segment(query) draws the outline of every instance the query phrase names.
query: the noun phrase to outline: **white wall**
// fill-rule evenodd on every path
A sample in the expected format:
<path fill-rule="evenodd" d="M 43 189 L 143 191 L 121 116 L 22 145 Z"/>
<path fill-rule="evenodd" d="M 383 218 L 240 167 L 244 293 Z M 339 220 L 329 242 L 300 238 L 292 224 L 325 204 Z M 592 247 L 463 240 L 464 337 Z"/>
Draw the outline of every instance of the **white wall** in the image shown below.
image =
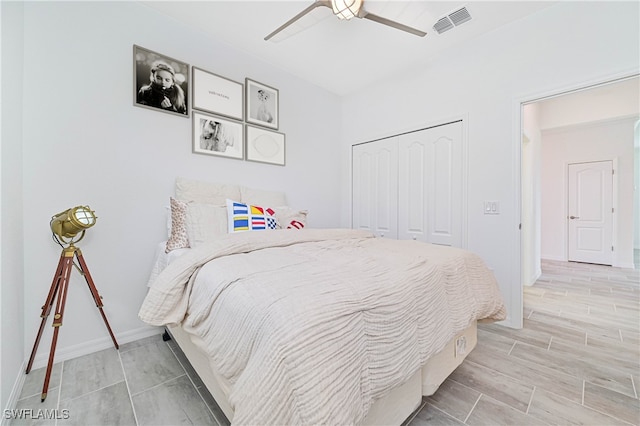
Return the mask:
<path fill-rule="evenodd" d="M 522 277 L 524 285 L 533 285 L 542 272 L 540 250 L 541 241 L 540 222 L 540 185 L 541 153 L 541 134 L 539 120 L 540 104 L 534 103 L 523 106 L 523 134 L 522 157 L 522 191 L 521 195 L 522 201 L 521 215 L 522 231 Z"/>
<path fill-rule="evenodd" d="M 23 7 L 22 2 L 0 2 L 1 52 L 1 125 L 0 166 L 0 294 L 0 408 L 8 408 L 17 397 L 12 391 L 18 391 L 16 383 L 20 382 L 25 352 L 23 346 L 24 334 L 23 298 L 24 285 L 23 264 L 22 187 L 22 96 L 23 80 L 22 75 Z"/>
<path fill-rule="evenodd" d="M 234 182 L 252 187 L 286 191 L 291 206 L 309 209 L 309 226 L 334 227 L 340 224 L 340 175 L 331 172 L 339 168 L 340 98 L 169 19 L 138 2 L 24 2 L 24 125 L 23 132 L 24 216 L 24 251 L 25 347 L 29 352 L 39 324 L 40 307 L 45 300 L 61 249 L 52 242 L 48 223 L 53 214 L 80 204 L 88 204 L 98 215 L 97 225 L 89 230 L 80 245 L 99 292 L 104 297 L 104 310 L 120 343 L 153 332 L 137 319 L 137 313 L 143 299 L 156 245 L 166 236 L 165 213 L 176 175 L 216 182 Z M 244 84 L 245 76 L 280 89 L 280 130 L 286 134 L 286 167 L 195 154 L 191 152 L 191 119 L 133 106 L 133 43 Z M 84 281 L 74 271 L 58 345 L 57 360 L 112 345 Z M 48 352 L 51 332 L 48 324 L 37 359 L 41 365 Z"/>
<path fill-rule="evenodd" d="M 566 219 L 567 205 L 567 164 L 572 163 L 617 159 L 614 178 L 617 182 L 617 192 L 613 198 L 617 199 L 616 216 L 617 231 L 614 235 L 615 250 L 613 256 L 613 266 L 633 268 L 633 178 L 634 174 L 633 153 L 635 117 L 575 126 L 556 130 L 542 131 L 542 196 L 541 200 L 542 212 L 542 258 L 567 261 L 567 223 Z"/>
<path fill-rule="evenodd" d="M 640 250 L 640 120 L 636 122 L 634 130 L 634 178 L 633 182 L 634 188 L 634 199 L 633 203 L 634 209 L 633 217 L 634 227 L 634 250 Z"/>
<path fill-rule="evenodd" d="M 343 102 L 344 144 L 343 176 L 349 181 L 349 148 L 351 144 L 394 133 L 402 129 L 414 128 L 452 116 L 468 114 L 468 248 L 481 255 L 494 270 L 509 311 L 507 324 L 518 324 L 521 313 L 519 217 L 519 113 L 518 101 L 534 95 L 573 87 L 582 83 L 608 79 L 614 74 L 638 72 L 640 45 L 638 38 L 640 31 L 638 20 L 639 6 L 637 2 L 563 2 L 512 23 L 441 56 L 429 66 L 419 67 L 347 97 Z M 501 214 L 495 216 L 482 214 L 483 200 L 500 201 Z M 342 222 L 348 225 L 350 213 L 347 209 Z M 349 188 L 343 191 L 344 200 L 350 200 Z M 593 31 L 606 27 L 609 31 Z"/>

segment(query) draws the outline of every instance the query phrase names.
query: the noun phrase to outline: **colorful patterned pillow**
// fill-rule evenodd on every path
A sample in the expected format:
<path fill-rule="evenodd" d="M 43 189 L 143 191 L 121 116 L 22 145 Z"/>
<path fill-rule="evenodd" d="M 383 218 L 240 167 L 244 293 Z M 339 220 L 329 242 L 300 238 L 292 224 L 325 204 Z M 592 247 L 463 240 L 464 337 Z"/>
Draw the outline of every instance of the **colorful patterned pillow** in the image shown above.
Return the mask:
<path fill-rule="evenodd" d="M 292 220 L 287 226 L 286 229 L 300 229 L 304 228 L 305 224 L 301 222 L 296 220 Z"/>
<path fill-rule="evenodd" d="M 278 229 L 278 223 L 273 209 L 242 203 L 227 199 L 228 232 L 252 231 L 271 230 Z"/>

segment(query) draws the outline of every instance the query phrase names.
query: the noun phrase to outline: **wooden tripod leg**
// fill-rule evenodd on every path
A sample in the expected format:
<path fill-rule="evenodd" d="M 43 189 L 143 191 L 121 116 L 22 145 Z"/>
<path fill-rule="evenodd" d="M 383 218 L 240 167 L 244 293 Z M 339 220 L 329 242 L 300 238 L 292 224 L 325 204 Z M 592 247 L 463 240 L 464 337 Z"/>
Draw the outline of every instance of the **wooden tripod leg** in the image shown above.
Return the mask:
<path fill-rule="evenodd" d="M 76 256 L 80 265 L 82 275 L 84 276 L 88 286 L 94 299 L 96 306 L 99 310 L 105 324 L 113 342 L 116 349 L 119 349 L 119 345 L 116 340 L 103 309 L 102 298 L 99 294 L 90 273 L 80 249 L 76 249 Z"/>
<path fill-rule="evenodd" d="M 57 301 L 56 304 L 56 309 L 52 326 L 54 327 L 52 342 L 46 371 L 41 399 L 42 403 L 46 399 L 50 377 L 53 365 L 59 329 L 62 324 L 71 270 L 73 265 L 73 259 L 75 248 L 68 248 L 63 251 L 64 259 L 61 274 L 61 280 L 59 284 Z"/>
<path fill-rule="evenodd" d="M 56 296 L 62 276 L 61 274 L 64 263 L 64 250 L 60 257 L 60 259 L 56 271 L 54 275 L 50 290 L 44 305 L 42 307 L 42 311 L 41 316 L 42 320 L 39 329 L 30 357 L 26 370 L 27 375 L 31 370 L 33 363 L 46 321 L 48 317 Z"/>

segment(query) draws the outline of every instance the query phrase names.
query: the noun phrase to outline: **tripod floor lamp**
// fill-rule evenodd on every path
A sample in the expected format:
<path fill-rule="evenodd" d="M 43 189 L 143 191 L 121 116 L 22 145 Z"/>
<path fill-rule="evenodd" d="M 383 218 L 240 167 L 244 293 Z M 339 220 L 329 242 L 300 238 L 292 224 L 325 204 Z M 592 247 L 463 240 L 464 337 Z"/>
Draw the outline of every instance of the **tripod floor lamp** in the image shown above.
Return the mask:
<path fill-rule="evenodd" d="M 62 325 L 67 294 L 72 267 L 75 266 L 85 280 L 102 317 L 116 349 L 120 349 L 103 310 L 102 298 L 98 292 L 88 269 L 81 251 L 74 245 L 84 237 L 86 230 L 94 225 L 96 221 L 95 213 L 87 206 L 77 206 L 53 216 L 50 223 L 54 241 L 62 247 L 62 253 L 45 303 L 42 307 L 41 322 L 26 370 L 27 375 L 30 372 L 46 321 L 54 304 L 56 304 L 52 327 L 54 327 L 53 335 L 41 398 L 41 402 L 46 399 L 59 331 Z"/>

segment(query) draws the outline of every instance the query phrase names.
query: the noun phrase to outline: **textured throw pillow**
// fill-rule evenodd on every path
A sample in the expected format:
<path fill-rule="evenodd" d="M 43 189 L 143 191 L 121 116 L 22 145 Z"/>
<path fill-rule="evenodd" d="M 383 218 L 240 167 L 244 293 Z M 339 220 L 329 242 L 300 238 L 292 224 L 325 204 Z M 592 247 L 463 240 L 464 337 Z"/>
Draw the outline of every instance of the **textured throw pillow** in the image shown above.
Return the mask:
<path fill-rule="evenodd" d="M 186 226 L 186 212 L 188 203 L 183 201 L 178 201 L 172 197 L 170 198 L 171 220 L 171 231 L 170 236 L 166 244 L 165 252 L 168 253 L 173 250 L 180 248 L 190 248 Z"/>
<path fill-rule="evenodd" d="M 273 209 L 242 203 L 227 199 L 228 232 L 254 231 L 278 229 L 278 222 L 274 214 L 275 213 Z"/>
<path fill-rule="evenodd" d="M 287 206 L 283 206 L 274 208 L 275 214 L 281 229 L 301 229 L 305 227 L 307 219 L 308 211 L 306 210 L 296 210 L 291 208 Z"/>
<path fill-rule="evenodd" d="M 190 246 L 194 248 L 204 243 L 217 240 L 221 236 L 228 233 L 227 208 L 225 205 L 215 205 L 199 203 L 189 203 L 186 210 L 186 228 Z"/>

